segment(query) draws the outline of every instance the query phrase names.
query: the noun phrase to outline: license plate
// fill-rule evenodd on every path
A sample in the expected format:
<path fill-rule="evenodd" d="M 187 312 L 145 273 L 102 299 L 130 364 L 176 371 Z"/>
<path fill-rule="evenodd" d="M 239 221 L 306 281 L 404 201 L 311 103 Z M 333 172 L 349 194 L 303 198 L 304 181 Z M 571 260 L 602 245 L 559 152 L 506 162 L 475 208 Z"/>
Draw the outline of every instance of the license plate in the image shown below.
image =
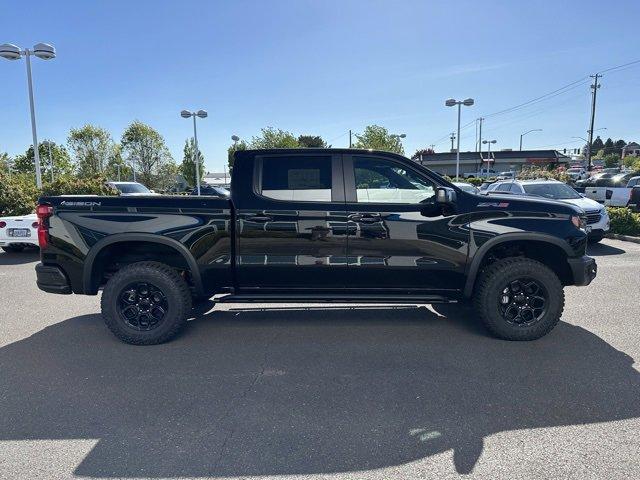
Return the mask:
<path fill-rule="evenodd" d="M 30 237 L 30 233 L 31 233 L 29 229 L 23 229 L 15 228 L 13 229 L 8 229 L 8 236 L 13 237 Z"/>
<path fill-rule="evenodd" d="M 592 226 L 586 226 L 585 229 L 587 234 L 591 233 L 592 231 Z"/>

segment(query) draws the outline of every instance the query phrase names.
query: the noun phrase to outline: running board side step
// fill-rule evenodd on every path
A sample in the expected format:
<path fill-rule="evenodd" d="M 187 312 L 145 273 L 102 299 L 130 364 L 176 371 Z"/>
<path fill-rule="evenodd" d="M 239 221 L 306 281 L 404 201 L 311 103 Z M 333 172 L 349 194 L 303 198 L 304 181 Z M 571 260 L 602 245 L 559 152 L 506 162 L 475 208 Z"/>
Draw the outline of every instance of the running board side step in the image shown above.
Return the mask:
<path fill-rule="evenodd" d="M 229 294 L 221 296 L 216 296 L 213 300 L 217 303 L 390 303 L 413 304 L 450 303 L 457 303 L 457 301 L 452 299 L 436 295 L 423 296 L 411 295 L 399 295 L 385 296 L 381 295 L 343 294 L 321 295 L 306 295 L 258 294 Z"/>

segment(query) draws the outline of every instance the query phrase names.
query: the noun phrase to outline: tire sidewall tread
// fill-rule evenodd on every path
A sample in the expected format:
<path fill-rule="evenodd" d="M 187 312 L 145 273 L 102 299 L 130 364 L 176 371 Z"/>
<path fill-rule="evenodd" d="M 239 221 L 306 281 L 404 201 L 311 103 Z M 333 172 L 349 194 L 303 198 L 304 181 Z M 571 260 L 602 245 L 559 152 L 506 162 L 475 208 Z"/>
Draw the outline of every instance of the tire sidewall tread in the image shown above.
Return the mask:
<path fill-rule="evenodd" d="M 188 315 L 191 310 L 191 292 L 185 281 L 173 268 L 159 262 L 145 261 L 128 265 L 119 270 L 109 279 L 102 293 L 101 304 L 102 314 L 106 325 L 118 338 L 127 343 L 137 345 L 149 345 L 163 343 L 173 338 L 183 329 L 187 322 Z M 138 331 L 126 325 L 121 318 L 117 309 L 118 298 L 123 288 L 130 282 L 143 281 L 151 283 L 161 289 L 167 299 L 168 309 L 161 325 L 151 331 Z"/>
<path fill-rule="evenodd" d="M 547 266 L 535 260 L 522 257 L 514 257 L 500 260 L 490 265 L 481 272 L 474 294 L 474 307 L 486 328 L 495 336 L 504 340 L 521 341 L 528 341 L 540 338 L 550 332 L 559 322 L 564 306 L 564 293 L 562 284 L 556 274 Z M 530 326 L 524 327 L 512 325 L 503 319 L 499 311 L 497 299 L 505 283 L 511 278 L 518 275 L 528 276 L 541 282 L 547 291 L 549 305 L 547 311 L 541 320 Z"/>

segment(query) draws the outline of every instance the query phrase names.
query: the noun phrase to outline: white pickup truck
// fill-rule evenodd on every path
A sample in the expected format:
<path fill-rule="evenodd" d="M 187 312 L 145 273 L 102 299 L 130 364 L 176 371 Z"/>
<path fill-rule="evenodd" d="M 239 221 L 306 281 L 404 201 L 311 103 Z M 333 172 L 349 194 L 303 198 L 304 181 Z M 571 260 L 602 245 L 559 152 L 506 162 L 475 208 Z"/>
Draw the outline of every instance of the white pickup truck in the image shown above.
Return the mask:
<path fill-rule="evenodd" d="M 464 178 L 484 178 L 495 177 L 499 174 L 495 170 L 486 168 L 482 168 L 476 172 L 466 173 L 464 174 Z"/>
<path fill-rule="evenodd" d="M 622 183 L 623 186 L 615 186 L 621 183 L 615 181 L 616 177 L 611 178 L 612 186 L 597 186 L 585 187 L 584 195 L 588 198 L 594 200 L 603 205 L 614 207 L 624 207 L 628 206 L 629 201 L 632 189 L 636 186 L 640 186 L 640 172 L 634 172 L 633 176 L 627 179 L 626 183 Z"/>

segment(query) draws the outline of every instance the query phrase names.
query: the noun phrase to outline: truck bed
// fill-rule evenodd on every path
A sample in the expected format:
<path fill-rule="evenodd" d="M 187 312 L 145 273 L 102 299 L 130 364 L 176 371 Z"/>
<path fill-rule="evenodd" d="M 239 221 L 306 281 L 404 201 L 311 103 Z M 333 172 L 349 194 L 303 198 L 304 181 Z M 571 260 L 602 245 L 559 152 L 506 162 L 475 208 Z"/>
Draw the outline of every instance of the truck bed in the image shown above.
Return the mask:
<path fill-rule="evenodd" d="M 233 208 L 230 200 L 217 197 L 199 196 L 106 196 L 42 196 L 38 202 L 52 205 L 53 211 L 49 227 L 50 245 L 42 254 L 43 264 L 56 264 L 61 266 L 70 280 L 74 293 L 92 294 L 97 292 L 100 280 L 88 278 L 86 273 L 100 258 L 99 254 L 112 243 L 126 241 L 128 247 L 117 254 L 122 258 L 134 253 L 144 260 L 145 240 L 156 240 L 160 235 L 166 247 L 182 253 L 185 259 L 196 262 L 195 271 L 202 277 L 199 283 L 215 287 L 220 281 L 223 285 L 231 274 L 230 266 L 232 255 L 231 233 L 233 226 Z"/>

